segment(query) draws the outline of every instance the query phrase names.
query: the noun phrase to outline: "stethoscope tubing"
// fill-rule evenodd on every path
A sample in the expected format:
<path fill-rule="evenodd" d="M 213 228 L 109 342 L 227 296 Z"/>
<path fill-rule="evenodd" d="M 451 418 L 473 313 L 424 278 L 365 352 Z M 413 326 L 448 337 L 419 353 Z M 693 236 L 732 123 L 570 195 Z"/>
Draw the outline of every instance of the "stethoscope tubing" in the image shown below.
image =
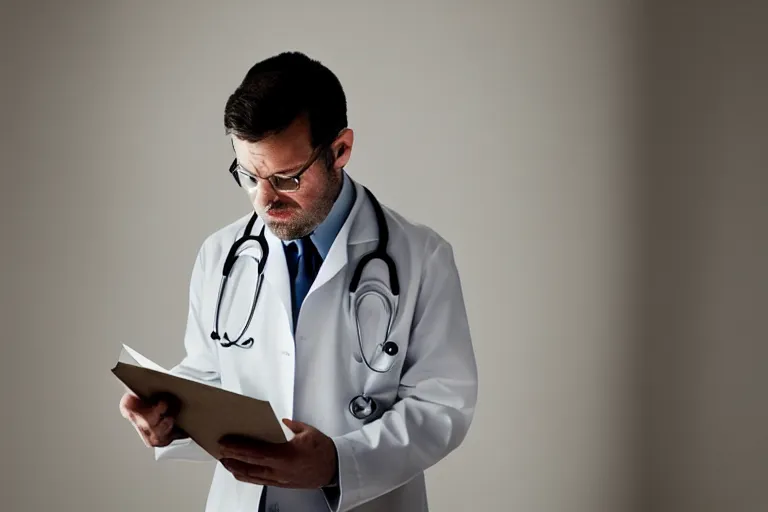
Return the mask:
<path fill-rule="evenodd" d="M 264 270 L 269 253 L 269 248 L 266 238 L 264 224 L 257 236 L 251 234 L 258 216 L 254 211 L 244 231 L 244 235 L 235 241 L 231 247 L 224 262 L 215 311 L 213 330 L 210 335 L 211 339 L 219 341 L 222 347 L 230 347 L 251 348 L 254 341 L 252 337 L 241 341 L 251 324 L 259 297 L 264 277 Z M 386 331 L 385 340 L 380 349 L 393 357 L 398 351 L 397 344 L 389 339 L 397 311 L 397 303 L 400 291 L 399 280 L 396 264 L 388 252 L 389 230 L 381 205 L 368 188 L 363 187 L 373 206 L 379 232 L 379 240 L 376 248 L 361 258 L 354 271 L 350 283 L 349 290 L 355 299 L 355 303 L 351 305 L 355 321 L 361 356 L 368 369 L 376 373 L 385 373 L 391 370 L 391 364 L 382 370 L 374 367 L 366 356 L 362 341 L 362 336 L 357 309 L 358 303 L 371 292 L 382 296 L 382 301 L 388 310 L 389 320 Z M 245 326 L 236 339 L 231 339 L 226 331 L 222 341 L 219 331 L 221 307 L 226 286 L 233 267 L 238 257 L 237 251 L 245 243 L 252 240 L 258 243 L 262 252 L 258 262 L 258 276 L 256 290 Z M 389 288 L 394 297 L 394 302 L 376 291 L 362 293 L 360 297 L 356 295 L 365 266 L 377 258 L 387 266 L 389 278 Z M 352 398 L 349 404 L 350 413 L 358 419 L 362 420 L 371 416 L 377 409 L 376 401 L 364 392 Z"/>

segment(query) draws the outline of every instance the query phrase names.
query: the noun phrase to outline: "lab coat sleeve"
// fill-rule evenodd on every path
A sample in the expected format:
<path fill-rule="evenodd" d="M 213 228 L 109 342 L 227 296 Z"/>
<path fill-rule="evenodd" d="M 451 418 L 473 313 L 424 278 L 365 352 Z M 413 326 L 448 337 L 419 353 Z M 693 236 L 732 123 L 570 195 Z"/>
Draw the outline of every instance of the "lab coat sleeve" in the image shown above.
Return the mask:
<path fill-rule="evenodd" d="M 378 497 L 404 484 L 445 457 L 463 442 L 473 417 L 477 396 L 477 369 L 460 281 L 451 245 L 440 239 L 437 247 L 425 261 L 406 360 L 400 382 L 398 400 L 382 417 L 350 433 L 333 438 L 338 456 L 338 487 L 324 490 L 325 497 L 334 512 L 346 511 Z"/>
<path fill-rule="evenodd" d="M 207 244 L 203 244 L 199 251 L 192 270 L 189 289 L 189 306 L 184 340 L 185 356 L 180 362 L 169 371 L 173 374 L 216 387 L 221 386 L 217 354 L 209 335 L 205 332 L 202 303 L 203 303 L 205 276 L 208 272 L 205 248 Z M 189 438 L 174 441 L 166 447 L 155 448 L 155 460 L 168 459 L 199 461 L 211 461 L 216 460 Z"/>

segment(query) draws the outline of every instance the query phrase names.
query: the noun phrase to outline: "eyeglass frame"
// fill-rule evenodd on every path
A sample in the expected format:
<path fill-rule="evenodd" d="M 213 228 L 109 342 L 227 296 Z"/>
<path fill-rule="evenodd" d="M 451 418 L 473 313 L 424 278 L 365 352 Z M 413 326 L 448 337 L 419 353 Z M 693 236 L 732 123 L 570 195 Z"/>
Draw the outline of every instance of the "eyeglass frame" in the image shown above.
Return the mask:
<path fill-rule="evenodd" d="M 276 174 L 263 178 L 250 173 L 242 166 L 238 162 L 236 156 L 229 168 L 230 173 L 241 187 L 248 191 L 256 189 L 259 181 L 268 181 L 274 190 L 283 193 L 296 193 L 300 188 L 301 176 L 311 168 L 323 152 L 323 150 L 330 148 L 330 144 L 321 144 L 315 148 L 308 161 L 303 164 L 297 173 L 289 177 L 280 176 Z M 288 182 L 294 182 L 296 188 L 292 189 L 287 189 L 279 188 L 274 182 L 278 179 Z M 243 176 L 251 179 L 254 183 L 252 187 L 243 184 L 238 176 Z"/>

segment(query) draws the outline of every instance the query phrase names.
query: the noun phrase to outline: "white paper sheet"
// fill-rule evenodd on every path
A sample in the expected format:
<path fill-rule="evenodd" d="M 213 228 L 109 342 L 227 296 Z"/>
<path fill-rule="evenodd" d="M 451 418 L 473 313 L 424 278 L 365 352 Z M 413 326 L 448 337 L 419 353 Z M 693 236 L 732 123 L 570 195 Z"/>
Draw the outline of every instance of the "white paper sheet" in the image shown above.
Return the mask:
<path fill-rule="evenodd" d="M 142 367 L 157 371 L 164 373 L 169 373 L 168 371 L 159 365 L 147 358 L 130 347 L 124 344 L 122 345 L 123 349 Z"/>

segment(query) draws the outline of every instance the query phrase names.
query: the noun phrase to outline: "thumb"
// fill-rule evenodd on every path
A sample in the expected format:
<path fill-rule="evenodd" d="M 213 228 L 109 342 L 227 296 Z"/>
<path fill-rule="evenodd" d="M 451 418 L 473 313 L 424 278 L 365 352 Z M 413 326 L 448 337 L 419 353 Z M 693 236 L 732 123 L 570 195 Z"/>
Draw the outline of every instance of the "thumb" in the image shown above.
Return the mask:
<path fill-rule="evenodd" d="M 307 424 L 297 421 L 292 420 L 288 418 L 283 418 L 283 422 L 293 433 L 298 434 L 306 431 L 310 428 Z"/>

